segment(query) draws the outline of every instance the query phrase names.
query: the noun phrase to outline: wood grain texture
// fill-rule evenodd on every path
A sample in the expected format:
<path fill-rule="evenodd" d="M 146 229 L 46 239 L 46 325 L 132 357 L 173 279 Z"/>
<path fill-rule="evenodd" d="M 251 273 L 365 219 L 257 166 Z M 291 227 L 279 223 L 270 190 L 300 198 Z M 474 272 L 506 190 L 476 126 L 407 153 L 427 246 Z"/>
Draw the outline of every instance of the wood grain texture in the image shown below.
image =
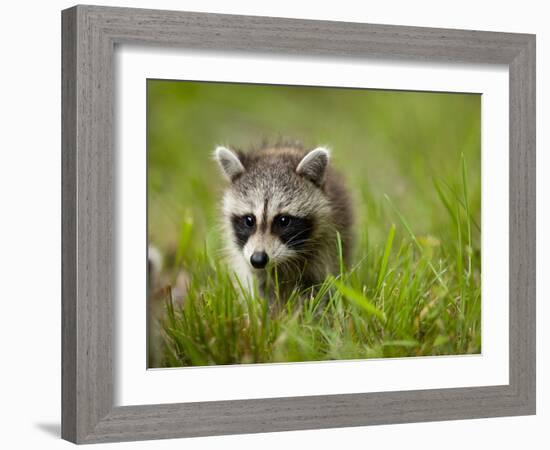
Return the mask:
<path fill-rule="evenodd" d="M 510 301 L 510 384 L 518 390 L 517 394 L 534 413 L 536 401 L 536 347 L 535 343 L 536 331 L 536 291 L 536 143 L 535 42 L 533 38 L 516 56 L 509 66 L 510 80 L 510 153 L 509 157 L 510 177 L 509 193 L 510 199 L 509 241 L 510 249 L 510 277 L 509 281 Z"/>
<path fill-rule="evenodd" d="M 262 432 L 527 414 L 535 413 L 535 39 L 533 35 L 349 23 L 86 6 L 77 6 L 62 13 L 62 178 L 62 259 L 62 365 L 62 437 L 70 441 L 82 443 Z M 160 405 L 113 407 L 113 319 L 115 308 L 116 255 L 113 250 L 116 215 L 114 123 L 113 118 L 113 55 L 116 44 L 142 44 L 208 50 L 264 53 L 303 57 L 406 59 L 416 61 L 507 64 L 510 76 L 510 384 L 503 386 L 281 398 Z"/>
<path fill-rule="evenodd" d="M 62 48 L 62 225 L 62 381 L 62 435 L 67 439 L 76 441 L 76 362 L 77 358 L 76 309 L 77 292 L 76 287 L 76 269 L 77 265 L 76 246 L 76 131 L 76 63 L 77 59 L 76 46 L 76 10 L 72 9 L 62 15 L 62 33 L 63 37 Z"/>

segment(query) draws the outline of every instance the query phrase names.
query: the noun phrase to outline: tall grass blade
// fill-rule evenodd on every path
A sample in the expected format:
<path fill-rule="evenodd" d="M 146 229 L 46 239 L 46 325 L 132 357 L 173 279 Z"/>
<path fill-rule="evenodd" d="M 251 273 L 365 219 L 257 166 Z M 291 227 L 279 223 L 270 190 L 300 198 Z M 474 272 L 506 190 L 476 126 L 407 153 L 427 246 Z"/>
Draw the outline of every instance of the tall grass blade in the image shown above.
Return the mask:
<path fill-rule="evenodd" d="M 453 196 L 458 201 L 462 208 L 466 209 L 466 206 L 463 199 L 463 196 L 456 192 L 456 190 L 451 187 L 448 183 L 443 180 L 440 180 L 440 182 Z M 469 218 L 471 222 L 477 230 L 478 232 L 481 231 L 481 227 L 475 219 L 473 215 L 473 214 L 470 213 Z"/>
<path fill-rule="evenodd" d="M 393 241 L 395 234 L 395 230 L 396 228 L 393 223 L 388 234 L 385 245 L 384 252 L 381 263 L 378 277 L 377 282 L 377 291 L 379 291 L 381 287 L 387 272 L 388 261 L 392 248 Z"/>
<path fill-rule="evenodd" d="M 187 252 L 191 239 L 193 228 L 193 221 L 191 217 L 186 217 L 181 226 L 180 231 L 177 247 L 176 256 L 175 262 L 177 267 L 181 266 Z"/>
<path fill-rule="evenodd" d="M 439 182 L 435 179 L 433 179 L 433 184 L 440 199 L 447 211 L 448 211 L 449 215 L 455 224 L 457 220 L 453 211 L 453 209 L 450 203 L 450 202 L 444 193 Z"/>
<path fill-rule="evenodd" d="M 341 236 L 339 232 L 336 232 L 337 244 L 339 263 L 340 274 L 341 278 L 344 275 L 345 269 L 344 261 L 343 256 L 343 250 Z"/>
<path fill-rule="evenodd" d="M 470 221 L 470 213 L 468 192 L 467 173 L 466 164 L 464 154 L 461 155 L 462 167 L 462 181 L 463 187 L 464 201 L 466 212 L 466 218 L 468 245 L 467 253 L 468 257 L 468 264 L 467 279 L 469 279 L 472 273 L 472 241 Z"/>
<path fill-rule="evenodd" d="M 418 249 L 423 253 L 423 248 L 416 238 L 416 237 L 407 221 L 397 208 L 393 203 L 387 194 L 383 194 L 388 202 L 401 221 L 403 225 L 407 231 L 411 239 Z M 448 288 L 446 284 L 440 276 L 431 262 L 428 262 L 430 268 L 438 280 L 441 286 L 448 292 Z"/>
<path fill-rule="evenodd" d="M 383 322 L 385 322 L 386 318 L 385 314 L 381 311 L 368 300 L 365 295 L 352 288 L 347 286 L 343 283 L 338 280 L 334 280 L 334 285 L 342 295 L 351 301 L 362 309 L 369 314 L 373 315 Z"/>

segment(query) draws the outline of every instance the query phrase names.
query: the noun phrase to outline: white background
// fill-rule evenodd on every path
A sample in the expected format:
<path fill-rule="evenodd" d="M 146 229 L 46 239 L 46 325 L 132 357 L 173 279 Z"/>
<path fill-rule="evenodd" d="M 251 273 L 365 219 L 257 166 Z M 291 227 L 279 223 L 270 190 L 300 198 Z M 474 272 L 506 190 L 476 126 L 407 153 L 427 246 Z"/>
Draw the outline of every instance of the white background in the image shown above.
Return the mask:
<path fill-rule="evenodd" d="M 60 9 L 71 6 L 72 2 L 52 0 L 48 2 L 10 2 L 3 5 L 1 35 L 2 54 L 1 89 L 1 142 L 0 185 L 2 212 L 0 223 L 1 250 L 0 265 L 2 301 L 0 333 L 2 337 L 0 396 L 2 420 L 1 442 L 4 448 L 69 448 L 69 444 L 59 439 L 60 395 L 60 36 Z M 328 448 L 345 445 L 378 448 L 462 449 L 467 448 L 547 448 L 550 398 L 546 377 L 550 354 L 548 350 L 549 333 L 541 325 L 549 323 L 550 317 L 543 301 L 548 295 L 548 266 L 541 256 L 550 251 L 550 242 L 541 230 L 549 228 L 549 212 L 543 205 L 550 183 L 542 177 L 550 168 L 542 151 L 548 144 L 548 132 L 542 126 L 549 123 L 548 52 L 546 45 L 550 37 L 543 1 L 514 2 L 467 0 L 447 4 L 439 1 L 411 1 L 363 2 L 341 0 L 337 2 L 301 2 L 281 0 L 264 4 L 253 0 L 133 1 L 102 2 L 102 4 L 188 10 L 426 26 L 537 33 L 538 221 L 538 266 L 537 343 L 538 416 L 308 431 L 239 436 L 118 444 L 117 448 L 234 448 L 271 448 L 309 446 Z"/>

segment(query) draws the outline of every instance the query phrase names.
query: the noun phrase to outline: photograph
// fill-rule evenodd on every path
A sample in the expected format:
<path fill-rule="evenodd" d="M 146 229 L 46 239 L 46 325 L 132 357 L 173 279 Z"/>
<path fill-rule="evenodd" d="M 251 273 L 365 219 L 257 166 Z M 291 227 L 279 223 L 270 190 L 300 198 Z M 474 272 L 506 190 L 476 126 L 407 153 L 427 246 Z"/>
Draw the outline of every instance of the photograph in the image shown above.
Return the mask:
<path fill-rule="evenodd" d="M 147 170 L 148 368 L 341 360 L 473 354 L 481 354 L 481 95 L 475 93 L 395 91 L 373 89 L 147 79 Z"/>
<path fill-rule="evenodd" d="M 394 450 L 512 450 L 548 448 L 550 416 L 550 306 L 550 264 L 544 260 L 550 253 L 550 185 L 549 128 L 550 30 L 544 2 L 462 2 L 445 7 L 433 0 L 382 2 L 262 2 L 250 0 L 152 1 L 105 0 L 97 4 L 34 1 L 4 3 L 2 101 L 5 118 L 2 133 L 2 318 L 2 449 L 67 450 L 70 445 L 92 445 L 91 450 L 208 450 L 339 449 L 342 445 Z"/>

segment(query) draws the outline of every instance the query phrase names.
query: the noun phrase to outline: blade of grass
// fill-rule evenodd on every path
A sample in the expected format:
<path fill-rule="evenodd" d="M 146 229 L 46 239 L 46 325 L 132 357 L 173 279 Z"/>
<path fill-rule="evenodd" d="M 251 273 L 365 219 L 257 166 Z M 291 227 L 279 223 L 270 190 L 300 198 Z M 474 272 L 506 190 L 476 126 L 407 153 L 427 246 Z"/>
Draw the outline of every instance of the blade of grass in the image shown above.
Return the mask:
<path fill-rule="evenodd" d="M 393 241 L 395 234 L 395 228 L 396 230 L 395 224 L 392 224 L 389 231 L 384 250 L 384 252 L 381 263 L 378 277 L 377 282 L 377 291 L 379 291 L 387 272 L 387 266 L 389 258 L 392 248 Z"/>
<path fill-rule="evenodd" d="M 422 247 L 416 238 L 416 237 L 407 221 L 402 215 L 397 208 L 393 203 L 387 194 L 384 195 L 386 199 L 403 224 L 409 235 L 414 243 L 421 252 L 424 251 Z M 448 292 L 448 288 L 446 284 L 440 276 L 433 266 L 432 262 L 428 262 L 429 266 L 443 288 Z"/>
<path fill-rule="evenodd" d="M 468 257 L 468 266 L 467 279 L 469 279 L 471 275 L 472 271 L 472 259 L 471 255 L 472 251 L 472 240 L 471 236 L 470 215 L 469 203 L 467 185 L 467 172 L 465 159 L 463 152 L 461 156 L 462 164 L 462 181 L 463 187 L 464 201 L 466 212 L 466 217 L 468 244 L 468 249 L 467 253 Z"/>
<path fill-rule="evenodd" d="M 433 184 L 440 199 L 443 204 L 447 210 L 449 214 L 449 215 L 455 223 L 456 225 L 456 218 L 450 203 L 443 191 L 438 181 L 434 178 L 433 180 Z"/>
<path fill-rule="evenodd" d="M 391 341 L 387 341 L 383 342 L 382 346 L 393 346 L 410 347 L 414 347 L 419 345 L 419 342 L 415 340 L 395 340 Z"/>
<path fill-rule="evenodd" d="M 383 322 L 386 322 L 386 315 L 375 306 L 361 293 L 337 280 L 334 280 L 334 284 L 340 293 L 344 296 L 362 309 L 369 314 L 373 315 Z"/>
<path fill-rule="evenodd" d="M 455 197 L 460 204 L 462 208 L 466 209 L 466 205 L 465 205 L 463 200 L 460 195 L 449 184 L 443 180 L 440 180 L 441 184 Z M 470 215 L 470 218 L 471 222 L 478 231 L 482 231 L 480 226 L 472 215 Z"/>
<path fill-rule="evenodd" d="M 188 249 L 191 238 L 193 226 L 193 222 L 190 217 L 186 217 L 181 225 L 179 237 L 177 246 L 176 257 L 175 262 L 177 267 L 181 266 L 186 253 Z"/>
<path fill-rule="evenodd" d="M 339 263 L 340 275 L 343 276 L 345 269 L 343 257 L 343 252 L 341 236 L 339 232 L 336 232 L 337 242 L 338 253 Z"/>

